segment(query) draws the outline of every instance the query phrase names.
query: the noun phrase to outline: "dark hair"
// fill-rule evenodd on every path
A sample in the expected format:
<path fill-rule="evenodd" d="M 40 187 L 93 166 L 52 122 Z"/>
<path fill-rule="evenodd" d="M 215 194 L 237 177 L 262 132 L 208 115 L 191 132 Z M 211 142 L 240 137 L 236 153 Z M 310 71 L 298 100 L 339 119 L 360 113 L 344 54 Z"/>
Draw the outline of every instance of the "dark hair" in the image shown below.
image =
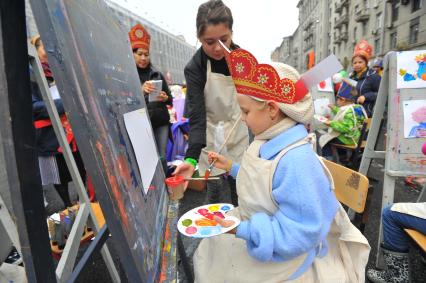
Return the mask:
<path fill-rule="evenodd" d="M 365 63 L 368 67 L 368 60 L 364 55 L 358 54 L 356 56 L 355 54 L 352 58 L 351 62 L 353 63 L 353 60 L 357 57 L 361 58 Z"/>
<path fill-rule="evenodd" d="M 232 32 L 233 20 L 232 13 L 230 9 L 220 0 L 210 0 L 200 5 L 198 11 L 196 21 L 197 37 L 203 36 L 202 35 L 209 24 L 216 25 L 221 23 L 226 24 Z"/>

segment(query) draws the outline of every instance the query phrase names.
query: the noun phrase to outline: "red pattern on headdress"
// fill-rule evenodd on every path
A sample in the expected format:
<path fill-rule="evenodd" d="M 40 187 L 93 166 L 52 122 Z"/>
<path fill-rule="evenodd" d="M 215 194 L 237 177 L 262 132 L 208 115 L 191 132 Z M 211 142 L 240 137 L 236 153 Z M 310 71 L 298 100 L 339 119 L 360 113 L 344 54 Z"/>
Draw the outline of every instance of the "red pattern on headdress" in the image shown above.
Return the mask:
<path fill-rule="evenodd" d="M 232 77 L 238 93 L 253 96 L 265 100 L 271 100 L 282 103 L 292 104 L 300 100 L 308 93 L 308 89 L 304 85 L 303 81 L 299 80 L 295 82 L 287 78 L 280 79 L 280 78 L 276 70 L 271 66 L 267 64 L 259 64 L 255 57 L 250 53 L 243 49 L 236 49 L 231 52 L 225 51 L 225 57 Z"/>
<path fill-rule="evenodd" d="M 354 49 L 353 57 L 358 56 L 362 56 L 366 58 L 366 60 L 369 60 L 372 55 L 372 50 L 373 52 L 372 46 L 365 40 L 360 40 Z"/>
<path fill-rule="evenodd" d="M 136 24 L 136 25 L 132 27 L 128 34 L 129 34 L 130 42 L 133 50 L 134 49 L 143 48 L 149 50 L 150 44 L 150 35 L 146 29 L 140 24 Z"/>

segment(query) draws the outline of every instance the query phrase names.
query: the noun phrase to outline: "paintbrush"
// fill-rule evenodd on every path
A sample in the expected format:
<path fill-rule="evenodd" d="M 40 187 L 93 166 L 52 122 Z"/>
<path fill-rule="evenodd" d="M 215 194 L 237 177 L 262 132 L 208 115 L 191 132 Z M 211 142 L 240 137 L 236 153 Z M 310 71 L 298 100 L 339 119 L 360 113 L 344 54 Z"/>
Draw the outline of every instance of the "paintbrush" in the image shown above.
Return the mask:
<path fill-rule="evenodd" d="M 192 177 L 191 178 L 187 178 L 183 179 L 186 181 L 197 180 L 207 180 L 205 177 Z M 209 177 L 208 180 L 215 180 L 219 180 L 221 178 L 219 177 Z"/>
<path fill-rule="evenodd" d="M 224 148 L 230 137 L 234 131 L 237 125 L 238 125 L 241 118 L 241 113 L 236 120 L 233 126 L 229 132 L 223 143 L 220 147 L 218 153 L 218 154 L 222 154 L 221 153 Z M 209 166 L 204 175 L 204 179 L 206 180 L 209 179 L 211 171 L 212 170 L 214 165 L 217 160 L 218 159 L 214 159 L 209 165 Z"/>

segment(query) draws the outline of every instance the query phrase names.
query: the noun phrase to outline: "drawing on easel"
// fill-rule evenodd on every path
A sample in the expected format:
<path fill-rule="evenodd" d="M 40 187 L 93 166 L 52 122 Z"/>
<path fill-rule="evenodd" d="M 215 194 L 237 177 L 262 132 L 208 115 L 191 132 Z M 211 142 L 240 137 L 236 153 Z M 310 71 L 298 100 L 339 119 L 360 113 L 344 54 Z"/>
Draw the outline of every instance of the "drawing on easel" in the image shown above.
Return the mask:
<path fill-rule="evenodd" d="M 397 79 L 397 89 L 412 88 L 426 88 L 426 50 L 421 50 L 419 51 L 409 51 L 399 52 L 397 55 L 397 68 L 398 72 Z"/>
<path fill-rule="evenodd" d="M 405 101 L 403 106 L 404 114 L 404 138 L 426 138 L 426 100 L 412 100 L 410 101 Z"/>
<path fill-rule="evenodd" d="M 333 88 L 331 80 L 331 78 L 327 78 L 326 80 L 320 82 L 317 86 L 318 91 L 327 92 L 333 92 Z"/>

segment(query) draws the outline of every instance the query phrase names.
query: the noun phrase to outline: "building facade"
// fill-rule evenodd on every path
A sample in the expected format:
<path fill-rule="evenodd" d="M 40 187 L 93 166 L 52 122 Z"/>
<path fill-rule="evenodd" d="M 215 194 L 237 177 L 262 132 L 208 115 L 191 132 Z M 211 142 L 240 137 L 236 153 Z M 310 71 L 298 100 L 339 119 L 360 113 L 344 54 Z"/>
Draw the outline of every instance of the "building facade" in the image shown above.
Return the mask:
<path fill-rule="evenodd" d="M 180 84 L 185 83 L 183 71 L 187 63 L 192 57 L 195 52 L 195 48 L 186 42 L 182 36 L 176 36 L 124 8 L 112 1 L 106 0 L 105 2 L 111 10 L 112 14 L 116 16 L 118 20 L 123 27 L 123 30 L 128 31 L 131 27 L 137 23 L 141 23 L 147 29 L 151 36 L 150 58 L 153 65 L 165 75 L 168 80 L 175 84 Z M 38 32 L 33 14 L 28 0 L 26 0 L 26 11 L 27 33 L 28 39 L 39 33 Z"/>
<path fill-rule="evenodd" d="M 350 62 L 355 44 L 362 39 L 367 40 L 373 47 L 373 57 L 382 57 L 388 52 L 394 50 L 411 50 L 426 49 L 426 0 L 389 0 L 385 1 L 375 0 L 300 0 L 298 4 L 299 12 L 299 26 L 292 38 L 290 50 L 303 50 L 298 53 L 288 53 L 289 57 L 299 56 L 296 60 L 295 67 L 302 71 L 306 71 L 309 66 L 309 58 L 317 63 L 332 53 L 336 55 L 346 69 L 350 68 Z M 302 38 L 295 41 L 295 35 L 298 30 L 302 31 Z M 286 58 L 285 54 L 278 57 L 279 62 Z M 291 58 L 286 60 L 291 63 Z"/>

